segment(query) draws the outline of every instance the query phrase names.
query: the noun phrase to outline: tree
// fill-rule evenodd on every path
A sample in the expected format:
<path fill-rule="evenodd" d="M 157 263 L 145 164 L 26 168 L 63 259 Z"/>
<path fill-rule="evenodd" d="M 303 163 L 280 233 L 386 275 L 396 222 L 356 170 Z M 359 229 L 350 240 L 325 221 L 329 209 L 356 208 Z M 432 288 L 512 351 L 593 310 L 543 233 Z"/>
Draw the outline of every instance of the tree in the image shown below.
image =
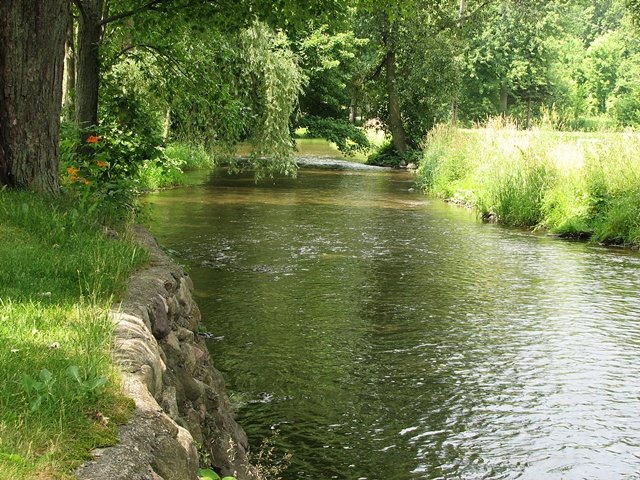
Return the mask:
<path fill-rule="evenodd" d="M 466 15 L 460 15 L 460 0 L 444 0 L 436 2 L 424 0 L 398 0 L 381 5 L 362 0 L 358 17 L 358 33 L 370 39 L 370 44 L 378 48 L 377 64 L 372 65 L 368 85 L 374 115 L 383 120 L 386 128 L 391 134 L 396 151 L 403 153 L 410 147 L 417 147 L 428 129 L 437 121 L 450 114 L 452 102 L 457 93 L 458 74 L 456 58 L 459 54 L 455 37 L 460 34 L 460 26 L 466 19 L 474 17 L 486 2 L 468 2 Z"/>
<path fill-rule="evenodd" d="M 607 109 L 607 101 L 609 97 L 615 90 L 618 78 L 618 71 L 625 55 L 625 47 L 622 36 L 622 32 L 607 32 L 595 38 L 587 50 L 584 67 L 585 84 L 588 92 L 592 98 L 596 108 L 597 113 L 605 113 Z"/>
<path fill-rule="evenodd" d="M 295 120 L 294 126 L 306 128 L 308 135 L 333 141 L 343 153 L 350 154 L 368 149 L 369 143 L 363 131 L 355 125 L 357 120 L 364 72 L 368 66 L 367 60 L 362 58 L 366 50 L 367 40 L 357 37 L 347 24 L 330 25 L 326 24 L 316 25 L 313 21 L 295 45 L 301 59 L 301 66 L 309 81 L 300 98 L 300 111 Z"/>
<path fill-rule="evenodd" d="M 58 188 L 58 148 L 65 36 L 69 14 L 68 0 L 1 0 L 0 5 L 0 185 L 30 189 L 54 194 Z"/>

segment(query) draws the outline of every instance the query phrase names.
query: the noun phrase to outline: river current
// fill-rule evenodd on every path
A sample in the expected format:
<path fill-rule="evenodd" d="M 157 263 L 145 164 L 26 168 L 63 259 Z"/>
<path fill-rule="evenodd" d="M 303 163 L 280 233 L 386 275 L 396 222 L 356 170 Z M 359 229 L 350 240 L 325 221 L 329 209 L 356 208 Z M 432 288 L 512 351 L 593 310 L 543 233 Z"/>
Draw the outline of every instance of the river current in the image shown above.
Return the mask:
<path fill-rule="evenodd" d="M 222 171 L 213 172 L 198 185 L 149 195 L 152 232 L 193 277 L 214 363 L 223 373 L 241 425 L 247 430 L 254 451 L 267 438 L 276 459 L 291 453 L 289 465 L 280 476 L 285 479 L 624 479 L 640 477 L 640 255 L 479 223 L 472 212 L 409 191 L 413 178 L 407 173 L 302 169 L 296 179 L 281 178 L 255 183 L 251 175 L 231 176 Z"/>

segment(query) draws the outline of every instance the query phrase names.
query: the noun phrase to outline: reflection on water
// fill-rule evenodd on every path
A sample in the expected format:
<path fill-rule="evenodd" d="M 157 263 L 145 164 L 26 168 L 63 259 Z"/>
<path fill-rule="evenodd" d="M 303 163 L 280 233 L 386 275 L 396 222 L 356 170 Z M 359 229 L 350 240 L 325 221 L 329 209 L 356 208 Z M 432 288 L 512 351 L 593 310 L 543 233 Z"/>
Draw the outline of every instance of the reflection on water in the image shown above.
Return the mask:
<path fill-rule="evenodd" d="M 255 447 L 277 430 L 276 451 L 294 453 L 286 479 L 378 479 L 393 480 L 449 478 L 596 479 L 631 478 L 640 475 L 640 297 L 640 256 L 477 223 L 472 213 L 408 192 L 412 179 L 404 174 L 302 170 L 297 180 L 283 179 L 257 184 L 249 177 L 216 176 L 201 186 L 150 195 L 154 208 L 153 230 L 163 245 L 176 251 L 178 259 L 189 266 L 207 326 L 219 339 L 210 343 L 211 353 L 235 397 L 244 401 L 237 415 Z"/>

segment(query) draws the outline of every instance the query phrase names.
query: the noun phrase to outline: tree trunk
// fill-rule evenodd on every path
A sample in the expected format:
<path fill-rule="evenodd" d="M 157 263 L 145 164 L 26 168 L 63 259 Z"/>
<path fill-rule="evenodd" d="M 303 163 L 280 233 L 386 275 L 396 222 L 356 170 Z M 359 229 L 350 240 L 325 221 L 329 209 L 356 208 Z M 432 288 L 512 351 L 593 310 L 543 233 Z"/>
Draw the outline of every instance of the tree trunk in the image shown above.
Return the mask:
<path fill-rule="evenodd" d="M 163 130 L 162 135 L 163 143 L 167 141 L 169 136 L 171 124 L 171 111 L 170 107 L 167 107 L 165 113 L 163 123 Z"/>
<path fill-rule="evenodd" d="M 76 119 L 79 126 L 85 129 L 97 126 L 98 118 L 98 101 L 100 68 L 99 61 L 99 47 L 102 31 L 101 25 L 103 0 L 83 0 L 80 5 L 77 45 L 78 45 L 77 60 L 76 95 Z M 85 135 L 89 134 L 88 130 Z"/>
<path fill-rule="evenodd" d="M 453 126 L 457 125 L 458 115 L 458 109 L 457 100 L 458 92 L 455 92 L 454 97 L 451 103 L 451 123 Z M 461 30 L 464 25 L 464 17 L 466 6 L 466 0 L 460 0 L 459 5 L 459 18 L 458 16 L 459 25 L 458 25 Z"/>
<path fill-rule="evenodd" d="M 59 164 L 59 136 L 65 37 L 70 4 L 68 0 L 0 0 L 0 184 L 50 193 L 58 192 Z"/>
<path fill-rule="evenodd" d="M 67 29 L 65 49 L 64 89 L 63 90 L 63 109 L 66 119 L 73 115 L 75 90 L 76 74 L 75 45 L 75 26 L 72 15 L 71 17 L 70 15 Z"/>
<path fill-rule="evenodd" d="M 508 113 L 508 91 L 507 86 L 505 82 L 502 82 L 500 86 L 500 111 L 501 115 L 506 116 Z"/>
<path fill-rule="evenodd" d="M 349 122 L 353 124 L 355 124 L 357 120 L 357 102 L 354 96 L 352 95 L 349 108 Z"/>
<path fill-rule="evenodd" d="M 528 130 L 530 127 L 531 122 L 532 106 L 532 100 L 530 97 L 527 101 L 527 109 L 526 124 L 525 128 Z"/>
<path fill-rule="evenodd" d="M 394 49 L 388 49 L 386 55 L 385 63 L 386 67 L 386 82 L 388 101 L 389 116 L 388 120 L 394 146 L 399 153 L 405 153 L 407 149 L 406 133 L 402 122 L 400 104 L 396 88 L 396 55 Z"/>

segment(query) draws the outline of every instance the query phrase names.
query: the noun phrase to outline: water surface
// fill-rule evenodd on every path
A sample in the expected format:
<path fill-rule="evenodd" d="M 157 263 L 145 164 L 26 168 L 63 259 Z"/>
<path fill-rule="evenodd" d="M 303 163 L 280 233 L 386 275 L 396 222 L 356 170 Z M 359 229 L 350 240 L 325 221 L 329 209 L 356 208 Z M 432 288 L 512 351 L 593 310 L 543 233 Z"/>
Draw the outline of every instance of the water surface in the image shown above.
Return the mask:
<path fill-rule="evenodd" d="M 254 447 L 270 437 L 278 455 L 293 453 L 285 479 L 580 479 L 640 478 L 640 256 L 479 223 L 472 213 L 410 192 L 412 178 L 404 173 L 301 170 L 298 179 L 279 179 L 256 184 L 251 177 L 214 174 L 202 185 L 152 194 L 154 234 L 190 270 L 206 326 L 215 336 L 208 345 L 215 364 L 225 375 L 228 390 L 239 405 L 238 416 Z"/>

